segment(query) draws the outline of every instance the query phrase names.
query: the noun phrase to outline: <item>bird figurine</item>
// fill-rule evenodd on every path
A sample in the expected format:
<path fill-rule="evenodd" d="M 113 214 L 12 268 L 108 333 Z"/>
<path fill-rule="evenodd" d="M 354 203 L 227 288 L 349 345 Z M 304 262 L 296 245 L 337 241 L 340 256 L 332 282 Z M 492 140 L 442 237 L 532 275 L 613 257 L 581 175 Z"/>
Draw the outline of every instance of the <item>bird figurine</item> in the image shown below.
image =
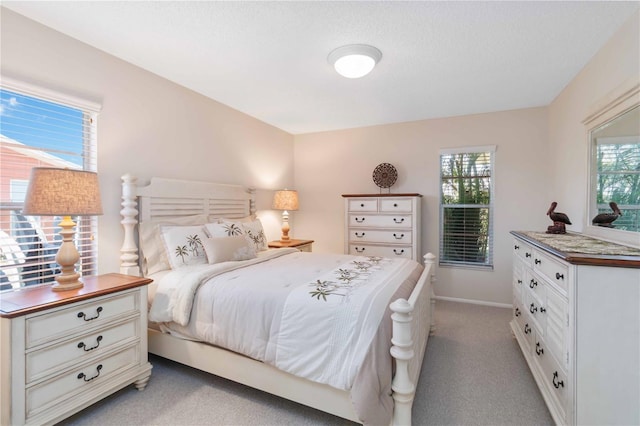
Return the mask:
<path fill-rule="evenodd" d="M 566 230 L 565 225 L 571 225 L 571 222 L 569 218 L 566 214 L 554 211 L 557 206 L 557 202 L 553 201 L 551 205 L 546 214 L 550 217 L 554 224 L 548 227 L 546 233 L 555 234 L 565 234 Z"/>
<path fill-rule="evenodd" d="M 594 217 L 591 223 L 596 226 L 614 228 L 613 222 L 619 218 L 622 214 L 616 203 L 612 201 L 609 205 L 613 212 L 609 213 L 601 213 Z"/>

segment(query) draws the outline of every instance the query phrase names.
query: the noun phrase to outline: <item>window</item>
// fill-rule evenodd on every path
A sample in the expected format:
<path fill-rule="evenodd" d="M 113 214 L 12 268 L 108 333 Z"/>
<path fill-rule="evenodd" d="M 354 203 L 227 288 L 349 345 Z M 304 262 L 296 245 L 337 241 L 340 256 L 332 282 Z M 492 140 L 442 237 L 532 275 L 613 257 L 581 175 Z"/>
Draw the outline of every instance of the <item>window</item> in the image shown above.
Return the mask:
<path fill-rule="evenodd" d="M 61 218 L 55 217 L 28 217 L 21 213 L 32 167 L 54 167 L 96 171 L 96 119 L 99 105 L 15 81 L 3 76 L 0 90 L 0 290 L 52 282 L 59 271 L 55 258 L 61 239 L 57 225 Z M 83 275 L 93 274 L 96 269 L 97 220 L 93 217 L 75 217 L 76 227 L 75 243 L 81 258 L 77 266 Z"/>
<path fill-rule="evenodd" d="M 439 263 L 442 265 L 493 268 L 493 177 L 495 146 L 445 150 L 441 150 L 440 157 L 440 251 Z"/>

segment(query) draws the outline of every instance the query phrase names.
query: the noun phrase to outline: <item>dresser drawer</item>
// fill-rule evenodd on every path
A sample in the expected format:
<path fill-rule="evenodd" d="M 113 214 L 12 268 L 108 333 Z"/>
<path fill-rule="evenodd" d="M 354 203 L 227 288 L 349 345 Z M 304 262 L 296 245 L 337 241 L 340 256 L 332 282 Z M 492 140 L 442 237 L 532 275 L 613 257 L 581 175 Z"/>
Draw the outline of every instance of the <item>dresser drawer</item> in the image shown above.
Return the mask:
<path fill-rule="evenodd" d="M 535 355 L 535 361 L 539 368 L 545 386 L 548 390 L 547 394 L 551 396 L 551 402 L 560 413 L 562 418 L 566 418 L 566 409 L 568 398 L 568 388 L 569 384 L 565 370 L 560 365 L 553 355 L 546 350 L 541 356 Z"/>
<path fill-rule="evenodd" d="M 42 383 L 27 388 L 26 395 L 26 409 L 27 419 L 68 399 L 79 397 L 90 392 L 93 388 L 98 386 L 125 370 L 136 367 L 140 361 L 140 345 L 135 345 L 114 354 L 84 364 Z"/>
<path fill-rule="evenodd" d="M 513 253 L 527 265 L 531 266 L 533 261 L 533 248 L 529 245 L 518 239 L 513 239 Z"/>
<path fill-rule="evenodd" d="M 412 232 L 409 230 L 398 231 L 386 230 L 350 230 L 349 235 L 350 242 L 372 242 L 389 243 L 412 244 Z"/>
<path fill-rule="evenodd" d="M 349 226 L 354 227 L 371 227 L 394 228 L 412 228 L 412 215 L 368 215 L 364 214 L 362 215 L 349 215 Z"/>
<path fill-rule="evenodd" d="M 568 302 L 566 298 L 562 296 L 552 288 L 548 288 L 546 302 L 546 325 L 545 340 L 547 345 L 553 354 L 561 363 L 565 369 L 568 367 L 567 350 L 568 318 Z"/>
<path fill-rule="evenodd" d="M 139 317 L 113 326 L 109 328 L 77 337 L 63 343 L 26 353 L 26 382 L 30 383 L 43 377 L 54 374 L 58 371 L 84 362 L 89 358 L 99 356 L 106 351 L 117 346 L 130 344 L 139 338 Z"/>
<path fill-rule="evenodd" d="M 404 212 L 410 213 L 412 210 L 412 200 L 408 199 L 391 199 L 385 198 L 380 200 L 380 212 L 384 212 L 395 213 L 395 212 L 406 213 Z"/>
<path fill-rule="evenodd" d="M 542 336 L 544 336 L 545 329 L 546 323 L 546 309 L 544 299 L 539 299 L 534 293 L 528 292 L 525 303 L 524 308 L 529 316 L 531 322 L 535 325 L 538 330 L 538 333 Z"/>
<path fill-rule="evenodd" d="M 376 256 L 388 258 L 402 257 L 403 258 L 412 258 L 412 248 L 409 246 L 382 246 L 362 244 L 350 244 L 349 249 L 349 254 L 363 256 Z"/>
<path fill-rule="evenodd" d="M 353 200 L 349 200 L 348 207 L 349 211 L 354 212 L 378 212 L 377 199 L 355 199 Z"/>
<path fill-rule="evenodd" d="M 546 277 L 550 282 L 555 284 L 566 293 L 567 291 L 567 283 L 569 279 L 569 269 L 568 265 L 552 257 L 537 250 L 534 250 L 534 258 L 533 265 L 535 270 Z"/>
<path fill-rule="evenodd" d="M 88 302 L 76 305 L 70 308 L 56 310 L 50 313 L 34 316 L 27 319 L 26 324 L 26 349 L 76 333 L 82 333 L 82 329 L 89 329 L 115 319 L 138 313 L 140 305 L 139 292 L 130 292 L 100 299 L 94 299 Z"/>

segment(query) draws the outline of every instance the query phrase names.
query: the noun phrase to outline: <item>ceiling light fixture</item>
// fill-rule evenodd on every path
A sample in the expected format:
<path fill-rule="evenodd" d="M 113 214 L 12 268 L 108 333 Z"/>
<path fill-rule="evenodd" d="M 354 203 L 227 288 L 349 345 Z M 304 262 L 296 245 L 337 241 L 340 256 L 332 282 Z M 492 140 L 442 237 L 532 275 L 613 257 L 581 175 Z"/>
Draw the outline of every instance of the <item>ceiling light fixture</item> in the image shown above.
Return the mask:
<path fill-rule="evenodd" d="M 353 44 L 340 47 L 332 51 L 328 56 L 328 61 L 335 69 L 339 74 L 347 78 L 359 78 L 368 74 L 372 70 L 382 57 L 381 51 L 374 47 L 369 45 L 359 44 Z"/>

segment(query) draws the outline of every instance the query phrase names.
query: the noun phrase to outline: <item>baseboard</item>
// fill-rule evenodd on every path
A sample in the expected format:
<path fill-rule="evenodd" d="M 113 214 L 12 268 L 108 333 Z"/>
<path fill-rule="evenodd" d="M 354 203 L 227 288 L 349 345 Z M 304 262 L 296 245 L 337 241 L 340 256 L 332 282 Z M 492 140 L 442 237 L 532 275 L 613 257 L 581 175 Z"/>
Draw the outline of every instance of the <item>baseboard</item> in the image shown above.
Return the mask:
<path fill-rule="evenodd" d="M 438 300 L 450 301 L 455 302 L 473 304 L 487 306 L 495 307 L 506 308 L 512 309 L 514 305 L 510 304 L 486 301 L 470 299 L 457 298 L 451 297 L 439 296 L 435 296 L 435 299 Z"/>

